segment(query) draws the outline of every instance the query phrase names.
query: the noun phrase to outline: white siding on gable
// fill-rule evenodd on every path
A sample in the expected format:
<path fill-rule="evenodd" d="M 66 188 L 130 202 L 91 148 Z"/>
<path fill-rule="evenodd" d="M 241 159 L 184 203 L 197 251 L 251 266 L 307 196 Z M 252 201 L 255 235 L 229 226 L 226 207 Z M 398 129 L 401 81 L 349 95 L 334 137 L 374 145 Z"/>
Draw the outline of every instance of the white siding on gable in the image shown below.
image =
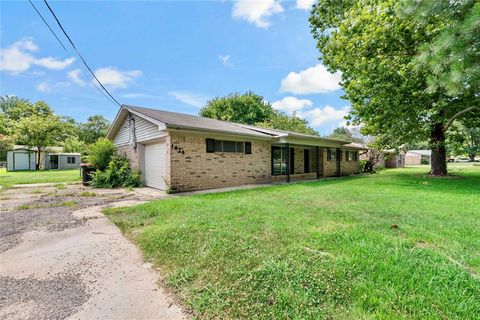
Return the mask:
<path fill-rule="evenodd" d="M 135 115 L 131 115 L 135 120 L 136 138 L 138 142 L 142 142 L 154 139 L 160 137 L 163 133 L 163 131 L 160 131 L 158 125 L 151 122 Z M 117 146 L 125 146 L 129 144 L 131 137 L 131 128 L 129 127 L 129 123 L 128 116 L 124 121 L 120 129 L 115 136 L 112 142 Z"/>

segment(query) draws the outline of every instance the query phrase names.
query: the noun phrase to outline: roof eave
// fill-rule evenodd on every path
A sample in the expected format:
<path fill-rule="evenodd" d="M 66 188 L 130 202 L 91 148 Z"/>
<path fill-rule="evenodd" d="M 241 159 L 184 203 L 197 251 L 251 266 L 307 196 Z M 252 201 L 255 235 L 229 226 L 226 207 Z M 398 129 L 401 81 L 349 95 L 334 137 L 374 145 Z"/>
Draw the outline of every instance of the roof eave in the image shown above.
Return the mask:
<path fill-rule="evenodd" d="M 244 133 L 238 133 L 226 130 L 211 129 L 207 129 L 189 126 L 175 125 L 171 125 L 167 124 L 166 127 L 170 130 L 183 130 L 200 132 L 213 133 L 225 134 L 226 135 L 242 137 L 249 137 L 261 140 L 271 140 L 275 138 L 276 137 L 266 136 L 262 136 L 254 134 Z"/>

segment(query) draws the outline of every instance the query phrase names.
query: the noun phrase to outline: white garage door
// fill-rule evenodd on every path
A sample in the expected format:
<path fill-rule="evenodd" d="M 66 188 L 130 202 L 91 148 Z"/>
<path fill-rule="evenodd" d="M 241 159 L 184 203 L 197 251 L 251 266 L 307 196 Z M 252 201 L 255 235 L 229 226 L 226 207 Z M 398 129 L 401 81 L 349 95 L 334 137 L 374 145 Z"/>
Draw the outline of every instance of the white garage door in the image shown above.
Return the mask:
<path fill-rule="evenodd" d="M 28 153 L 15 153 L 13 154 L 14 158 L 14 170 L 29 170 L 29 158 Z"/>
<path fill-rule="evenodd" d="M 155 144 L 150 144 L 145 146 L 145 165 L 144 170 L 145 184 L 146 186 L 164 190 L 166 189 L 165 179 L 166 171 L 166 152 L 165 143 L 157 143 Z"/>

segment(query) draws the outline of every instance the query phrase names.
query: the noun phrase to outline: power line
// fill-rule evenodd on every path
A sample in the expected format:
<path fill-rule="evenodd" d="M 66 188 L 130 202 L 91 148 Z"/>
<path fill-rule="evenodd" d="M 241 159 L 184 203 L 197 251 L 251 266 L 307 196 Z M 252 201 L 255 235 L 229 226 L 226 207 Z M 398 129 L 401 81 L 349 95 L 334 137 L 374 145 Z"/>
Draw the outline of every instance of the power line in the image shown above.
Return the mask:
<path fill-rule="evenodd" d="M 96 76 L 92 70 L 88 65 L 83 57 L 79 52 L 71 39 L 63 27 L 53 10 L 50 6 L 46 0 L 44 0 L 44 1 L 48 8 L 51 13 L 55 19 L 60 28 L 76 52 L 78 56 L 79 56 L 86 67 L 92 75 L 94 78 L 103 89 L 110 97 L 116 103 L 120 106 L 122 105 L 110 94 L 110 93 L 99 80 Z"/>
<path fill-rule="evenodd" d="M 65 51 L 68 53 L 69 51 L 60 39 L 52 28 L 51 28 L 49 24 L 39 11 L 35 6 L 31 0 L 29 0 L 30 3 L 37 13 L 54 36 Z M 119 103 L 115 101 L 107 95 L 106 95 L 104 91 L 100 88 L 93 81 L 92 84 L 95 88 L 97 90 L 110 102 L 115 103 L 113 104 L 117 104 Z M 75 60 L 75 64 L 82 70 L 82 66 L 77 63 Z"/>
<path fill-rule="evenodd" d="M 55 33 L 49 25 L 42 15 L 37 9 L 31 0 L 29 0 L 29 2 L 40 17 L 43 21 L 50 31 L 54 36 L 65 51 L 67 50 L 63 43 L 62 42 Z"/>

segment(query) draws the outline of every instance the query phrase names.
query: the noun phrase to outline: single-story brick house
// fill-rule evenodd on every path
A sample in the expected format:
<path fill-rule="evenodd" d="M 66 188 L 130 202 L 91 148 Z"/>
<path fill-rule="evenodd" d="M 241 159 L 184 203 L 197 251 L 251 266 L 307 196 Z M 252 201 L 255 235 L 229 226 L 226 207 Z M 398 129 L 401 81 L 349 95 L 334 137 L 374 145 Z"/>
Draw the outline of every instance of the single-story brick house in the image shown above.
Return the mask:
<path fill-rule="evenodd" d="M 349 145 L 350 142 L 323 138 L 315 136 L 263 128 L 173 112 L 123 105 L 120 109 L 107 134 L 107 138 L 113 141 L 120 153 L 128 157 L 133 168 L 141 170 L 145 185 L 159 189 L 177 192 L 250 184 L 281 182 L 316 179 L 329 176 L 353 175 L 359 173 L 358 147 Z"/>
<path fill-rule="evenodd" d="M 383 152 L 384 156 L 384 167 L 387 168 L 404 168 L 405 166 L 405 151 L 386 150 Z"/>
<path fill-rule="evenodd" d="M 409 150 L 405 155 L 405 161 L 406 165 L 421 165 L 423 160 L 425 165 L 426 164 L 430 164 L 431 162 L 431 150 Z"/>

